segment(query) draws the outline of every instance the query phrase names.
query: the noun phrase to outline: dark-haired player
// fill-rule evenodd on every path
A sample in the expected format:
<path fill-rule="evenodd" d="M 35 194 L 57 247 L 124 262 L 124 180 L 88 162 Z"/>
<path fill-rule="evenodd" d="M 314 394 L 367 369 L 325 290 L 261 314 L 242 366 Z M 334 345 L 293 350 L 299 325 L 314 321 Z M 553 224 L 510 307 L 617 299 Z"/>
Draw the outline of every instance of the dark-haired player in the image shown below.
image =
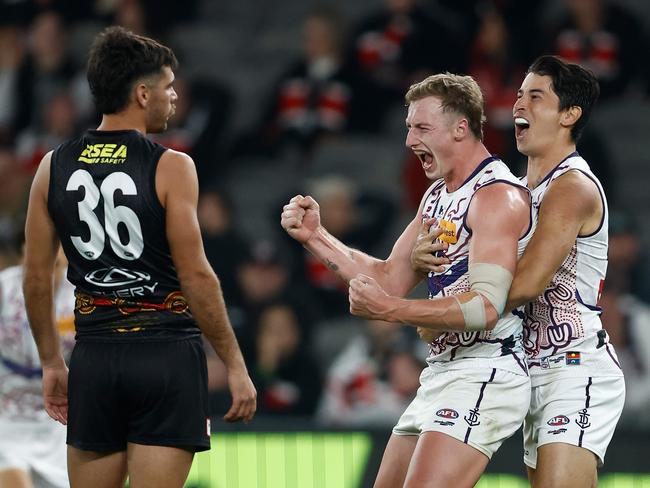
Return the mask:
<path fill-rule="evenodd" d="M 146 133 L 165 131 L 177 97 L 173 87 L 176 58 L 171 50 L 155 41 L 114 26 L 99 34 L 91 47 L 88 65 L 88 80 L 96 105 L 103 115 L 100 127 L 58 147 L 43 158 L 33 182 L 27 218 L 24 290 L 28 314 L 42 364 L 45 407 L 51 417 L 68 425 L 68 468 L 71 487 L 119 487 L 128 473 L 131 487 L 182 487 L 189 471 L 194 452 L 209 449 L 206 364 L 199 334 L 204 333 L 227 367 L 233 402 L 225 420 L 251 420 L 256 408 L 256 394 L 228 319 L 218 280 L 205 258 L 196 213 L 198 186 L 194 163 L 186 154 L 169 150 L 146 139 Z M 76 286 L 75 326 L 77 343 L 71 357 L 69 374 L 62 357 L 52 315 L 52 269 L 59 240 L 69 261 L 68 279 Z"/>
<path fill-rule="evenodd" d="M 601 323 L 598 302 L 607 267 L 608 231 L 608 206 L 602 187 L 584 159 L 576 151 L 576 145 L 599 94 L 598 82 L 589 71 L 552 56 L 542 56 L 531 65 L 521 86 L 513 110 L 518 150 L 528 157 L 526 182 L 532 193 L 534 210 L 538 217 L 536 230 L 519 263 L 510 291 L 506 311 L 524 304 L 524 342 L 532 384 L 531 405 L 524 424 L 524 460 L 529 469 L 529 476 L 534 487 L 595 487 L 597 483 L 597 466 L 601 465 L 624 405 L 625 385 L 615 352 Z M 430 253 L 432 244 L 420 239 L 411 257 L 415 269 L 431 269 L 438 261 Z"/>

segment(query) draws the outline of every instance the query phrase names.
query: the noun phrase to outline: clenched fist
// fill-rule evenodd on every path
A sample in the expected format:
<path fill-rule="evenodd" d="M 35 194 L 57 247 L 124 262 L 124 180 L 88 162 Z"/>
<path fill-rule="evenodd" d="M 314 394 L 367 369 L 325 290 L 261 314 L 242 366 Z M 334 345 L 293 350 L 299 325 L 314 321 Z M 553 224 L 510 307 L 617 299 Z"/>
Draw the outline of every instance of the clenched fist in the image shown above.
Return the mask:
<path fill-rule="evenodd" d="M 312 197 L 308 196 L 296 195 L 283 207 L 283 211 L 281 215 L 281 225 L 289 235 L 300 243 L 305 244 L 316 230 L 320 227 L 320 211 L 318 203 Z"/>

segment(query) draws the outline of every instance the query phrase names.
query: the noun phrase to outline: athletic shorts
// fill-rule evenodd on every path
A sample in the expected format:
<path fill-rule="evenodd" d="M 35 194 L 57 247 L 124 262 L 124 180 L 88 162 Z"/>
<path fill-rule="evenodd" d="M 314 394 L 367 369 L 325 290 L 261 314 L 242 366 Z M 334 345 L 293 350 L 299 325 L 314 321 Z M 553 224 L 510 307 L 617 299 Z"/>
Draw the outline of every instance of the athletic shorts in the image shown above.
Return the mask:
<path fill-rule="evenodd" d="M 556 442 L 569 444 L 587 449 L 597 455 L 599 467 L 603 464 L 607 447 L 612 438 L 617 423 L 623 409 L 625 398 L 625 385 L 623 376 L 591 377 L 566 377 L 533 387 L 530 409 L 524 423 L 524 462 L 529 467 L 536 468 L 537 460 L 537 448 L 543 445 Z"/>
<path fill-rule="evenodd" d="M 18 469 L 30 474 L 34 482 L 35 487 L 64 488 L 69 486 L 67 473 L 66 448 L 66 428 L 49 417 L 31 421 L 19 421 L 0 418 L 0 471 L 7 469 Z"/>
<path fill-rule="evenodd" d="M 206 359 L 200 338 L 170 341 L 121 343 L 101 342 L 77 342 L 71 355 L 68 388 L 69 410 L 68 419 L 67 444 L 79 449 L 101 452 L 125 451 L 127 443 L 177 447 L 196 452 L 210 449 Z"/>
<path fill-rule="evenodd" d="M 496 452 L 502 443 L 520 427 L 526 414 L 530 400 L 530 380 L 528 376 L 516 374 L 505 370 L 493 368 L 470 368 L 448 369 L 429 365 L 422 373 L 420 379 L 421 385 L 413 402 L 409 405 L 393 430 L 395 435 L 416 435 L 432 431 L 441 432 L 475 448 L 489 458 Z"/>

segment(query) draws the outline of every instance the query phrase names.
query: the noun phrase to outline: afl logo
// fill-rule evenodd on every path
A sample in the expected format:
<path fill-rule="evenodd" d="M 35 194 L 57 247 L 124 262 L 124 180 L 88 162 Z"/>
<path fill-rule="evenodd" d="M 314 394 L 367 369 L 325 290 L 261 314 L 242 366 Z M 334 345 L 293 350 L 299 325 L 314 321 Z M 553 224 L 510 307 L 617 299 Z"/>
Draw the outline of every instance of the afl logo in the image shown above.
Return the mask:
<path fill-rule="evenodd" d="M 151 278 L 150 275 L 144 272 L 125 269 L 123 268 L 111 267 L 109 268 L 103 268 L 92 271 L 85 276 L 86 281 L 98 287 L 118 287 L 125 286 L 144 281 L 148 282 Z"/>
<path fill-rule="evenodd" d="M 569 418 L 563 415 L 559 415 L 554 417 L 549 420 L 548 420 L 547 424 L 550 426 L 560 426 L 568 424 L 570 422 Z"/>
<path fill-rule="evenodd" d="M 448 409 L 444 408 L 442 409 L 441 409 L 436 412 L 436 416 L 449 419 L 455 419 L 459 417 L 459 416 L 458 412 L 452 409 Z"/>

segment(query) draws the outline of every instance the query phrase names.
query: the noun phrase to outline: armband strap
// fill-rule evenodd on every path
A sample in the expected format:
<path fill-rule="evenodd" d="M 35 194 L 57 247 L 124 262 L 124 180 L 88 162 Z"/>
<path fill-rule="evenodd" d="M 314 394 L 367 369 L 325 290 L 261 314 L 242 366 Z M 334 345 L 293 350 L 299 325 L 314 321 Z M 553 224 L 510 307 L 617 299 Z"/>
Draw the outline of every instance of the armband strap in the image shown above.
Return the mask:
<path fill-rule="evenodd" d="M 487 322 L 483 301 L 480 295 L 477 294 L 469 300 L 463 303 L 456 297 L 454 297 L 459 305 L 464 318 L 466 331 L 477 331 L 486 330 Z"/>
<path fill-rule="evenodd" d="M 479 294 L 466 302 L 462 303 L 457 299 L 462 313 L 465 320 L 465 329 L 469 331 L 485 330 L 487 322 L 484 305 L 482 297 L 485 297 L 493 306 L 500 317 L 505 307 L 509 290 L 512 283 L 513 277 L 512 273 L 500 265 L 485 263 L 477 263 L 469 266 L 468 275 L 469 273 L 470 290 Z"/>
<path fill-rule="evenodd" d="M 505 268 L 499 265 L 486 263 L 477 263 L 469 266 L 468 275 L 469 273 L 470 290 L 478 293 L 485 297 L 493 306 L 500 317 L 506 305 L 508 295 L 513 279 L 512 273 Z"/>

